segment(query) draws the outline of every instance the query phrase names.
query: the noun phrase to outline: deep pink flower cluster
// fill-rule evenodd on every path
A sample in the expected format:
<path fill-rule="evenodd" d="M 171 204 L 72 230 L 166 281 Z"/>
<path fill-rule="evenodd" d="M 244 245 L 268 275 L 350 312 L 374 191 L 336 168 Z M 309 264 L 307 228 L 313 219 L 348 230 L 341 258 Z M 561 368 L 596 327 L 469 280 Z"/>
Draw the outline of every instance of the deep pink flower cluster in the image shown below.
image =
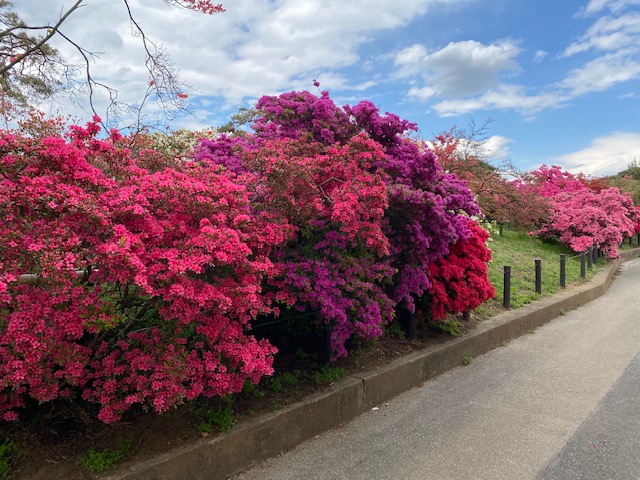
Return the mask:
<path fill-rule="evenodd" d="M 549 198 L 554 196 L 562 192 L 576 192 L 588 188 L 584 183 L 580 181 L 579 177 L 569 172 L 565 171 L 559 166 L 551 166 L 543 165 L 530 173 L 531 179 L 530 183 L 534 185 L 536 190 L 541 196 Z"/>
<path fill-rule="evenodd" d="M 392 298 L 398 303 L 402 303 L 411 311 L 415 310 L 414 299 L 421 296 L 431 285 L 428 274 L 429 264 L 448 254 L 451 245 L 468 238 L 471 233 L 468 227 L 468 216 L 480 213 L 478 205 L 471 191 L 454 174 L 445 174 L 431 150 L 421 149 L 419 144 L 403 135 L 408 131 L 415 130 L 416 126 L 392 114 L 380 115 L 379 110 L 370 102 L 364 101 L 353 107 L 345 107 L 345 111 L 354 119 L 359 129 L 366 131 L 372 138 L 383 146 L 386 154 L 384 160 L 377 165 L 387 174 L 389 208 L 385 217 L 385 232 L 389 238 L 391 246 L 391 265 L 398 271 L 394 278 Z"/>
<path fill-rule="evenodd" d="M 4 220 L 0 226 L 0 417 L 13 420 L 28 397 L 43 402 L 77 393 L 101 406 L 99 417 L 106 422 L 115 421 L 133 405 L 140 404 L 158 412 L 199 395 L 225 395 L 240 390 L 247 379 L 257 382 L 261 376 L 271 373 L 274 347 L 247 334 L 250 319 L 270 308 L 261 290 L 264 277 L 272 272 L 271 250 L 291 235 L 291 229 L 265 212 L 252 212 L 245 181 L 221 169 L 186 163 L 152 173 L 137 166 L 128 151 L 116 147 L 112 139 L 96 140 L 97 124 L 91 123 L 85 128 L 71 127 L 68 140 L 58 137 L 30 138 L 6 131 L 0 132 L 0 213 Z M 19 281 L 27 273 L 41 276 L 35 285 Z M 75 269 L 87 269 L 88 281 L 77 282 Z"/>
<path fill-rule="evenodd" d="M 306 91 L 300 92 L 293 91 L 277 96 L 264 96 L 258 102 L 256 108 L 263 114 L 253 123 L 253 129 L 259 138 L 270 139 L 277 139 L 290 138 L 323 143 L 328 145 L 346 142 L 359 131 L 351 121 L 348 113 L 336 107 L 326 91 L 322 92 L 320 98 Z"/>
<path fill-rule="evenodd" d="M 585 251 L 594 246 L 600 247 L 605 253 L 608 258 L 618 258 L 618 247 L 624 239 L 633 235 L 635 231 L 637 213 L 629 195 L 621 194 L 617 188 L 609 188 L 596 193 L 588 189 L 584 189 L 576 192 L 561 192 L 553 197 L 553 204 L 554 208 L 552 218 L 535 233 L 544 237 L 557 236 L 559 240 L 577 252 Z"/>
<path fill-rule="evenodd" d="M 532 189 L 542 196 L 550 199 L 552 210 L 551 218 L 533 233 L 545 237 L 556 237 L 576 252 L 581 252 L 595 246 L 601 248 L 609 258 L 618 258 L 618 246 L 624 239 L 634 234 L 637 217 L 637 211 L 630 196 L 622 193 L 616 188 L 603 189 L 597 192 L 588 187 L 581 178 L 556 166 L 551 167 L 543 166 L 531 174 L 533 180 L 522 187 Z"/>

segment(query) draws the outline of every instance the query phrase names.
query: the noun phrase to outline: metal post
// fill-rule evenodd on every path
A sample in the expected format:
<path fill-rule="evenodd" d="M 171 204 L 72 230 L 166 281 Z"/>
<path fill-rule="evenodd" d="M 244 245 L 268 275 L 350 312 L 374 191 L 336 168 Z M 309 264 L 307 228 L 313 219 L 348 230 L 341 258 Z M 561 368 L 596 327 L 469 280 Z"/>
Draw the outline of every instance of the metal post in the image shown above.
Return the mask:
<path fill-rule="evenodd" d="M 413 340 L 417 339 L 417 327 L 416 312 L 412 313 L 408 312 L 406 328 L 406 335 L 408 339 Z"/>
<path fill-rule="evenodd" d="M 596 244 L 593 249 L 593 263 L 596 264 L 599 256 L 599 248 Z"/>
<path fill-rule="evenodd" d="M 332 350 L 331 347 L 331 337 L 332 329 L 329 325 L 325 325 L 323 329 L 323 361 L 326 365 L 331 363 Z"/>
<path fill-rule="evenodd" d="M 540 295 L 541 293 L 542 295 L 542 276 L 541 263 L 541 259 L 535 259 L 535 285 L 536 293 Z"/>
<path fill-rule="evenodd" d="M 503 304 L 504 308 L 509 309 L 511 302 L 511 266 L 504 266 L 504 271 L 503 294 Z"/>
<path fill-rule="evenodd" d="M 464 321 L 469 321 L 470 319 L 470 313 L 472 313 L 468 310 L 465 310 L 462 315 L 463 322 Z"/>
<path fill-rule="evenodd" d="M 586 264 L 585 266 L 586 260 L 586 252 L 581 252 L 580 255 L 580 275 L 582 279 L 586 279 Z"/>
<path fill-rule="evenodd" d="M 629 240 L 629 245 L 631 246 L 633 243 L 633 238 L 631 235 L 628 240 Z"/>
<path fill-rule="evenodd" d="M 566 288 L 566 254 L 560 254 L 560 284 L 561 288 Z"/>
<path fill-rule="evenodd" d="M 587 266 L 590 271 L 592 269 L 593 259 L 593 249 L 591 246 L 587 251 Z"/>

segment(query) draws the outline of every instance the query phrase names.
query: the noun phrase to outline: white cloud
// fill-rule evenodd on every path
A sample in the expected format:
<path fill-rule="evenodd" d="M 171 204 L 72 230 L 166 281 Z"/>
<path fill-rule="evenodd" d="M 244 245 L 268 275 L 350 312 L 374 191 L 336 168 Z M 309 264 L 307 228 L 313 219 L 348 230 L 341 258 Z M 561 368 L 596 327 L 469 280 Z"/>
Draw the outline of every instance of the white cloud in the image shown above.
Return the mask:
<path fill-rule="evenodd" d="M 637 47 L 638 37 L 640 34 L 640 12 L 628 12 L 618 17 L 610 16 L 605 16 L 598 19 L 577 42 L 572 43 L 564 50 L 563 55 L 568 56 L 574 55 L 591 49 L 603 51 L 615 51 L 630 47 Z"/>
<path fill-rule="evenodd" d="M 507 160 L 510 156 L 510 151 L 509 146 L 513 141 L 513 140 L 503 136 L 498 135 L 494 135 L 487 139 L 483 146 L 489 159 L 502 160 Z"/>
<path fill-rule="evenodd" d="M 589 4 L 580 12 L 586 16 L 598 13 L 607 8 L 613 12 L 617 12 L 622 10 L 636 5 L 640 5 L 640 0 L 590 0 Z"/>
<path fill-rule="evenodd" d="M 583 15 L 594 15 L 606 9 L 612 13 L 598 17 L 580 38 L 565 48 L 558 60 L 562 60 L 579 54 L 590 55 L 582 64 L 569 70 L 560 80 L 534 92 L 519 85 L 498 82 L 501 73 L 515 66 L 515 57 L 521 50 L 511 41 L 502 44 L 504 49 L 496 51 L 495 47 L 501 45 L 482 46 L 476 42 L 461 42 L 449 46 L 435 53 L 426 54 L 420 64 L 423 69 L 431 62 L 435 72 L 427 83 L 431 90 L 423 90 L 413 86 L 408 95 L 421 100 L 427 100 L 437 95 L 441 99 L 432 108 L 442 116 L 452 116 L 468 114 L 478 110 L 512 110 L 530 118 L 544 110 L 561 107 L 578 97 L 589 93 L 607 90 L 619 84 L 640 78 L 640 12 L 625 10 L 630 6 L 640 4 L 640 0 L 592 0 L 583 11 Z M 533 56 L 533 63 L 540 63 L 548 53 L 539 49 Z M 488 57 L 475 63 L 469 52 L 483 52 Z M 441 71 L 435 70 L 441 60 L 445 66 Z M 484 57 L 478 54 L 478 60 Z"/>
<path fill-rule="evenodd" d="M 424 45 L 414 45 L 399 52 L 396 57 L 397 74 L 401 76 L 421 75 L 427 87 L 445 96 L 460 97 L 477 94 L 498 83 L 501 72 L 519 69 L 514 59 L 522 51 L 512 40 L 504 40 L 488 45 L 472 40 L 465 41 L 450 43 L 442 49 L 429 53 Z"/>
<path fill-rule="evenodd" d="M 534 55 L 534 56 L 532 60 L 534 63 L 540 63 L 548 56 L 548 52 L 541 50 L 537 50 Z"/>
<path fill-rule="evenodd" d="M 423 87 L 411 87 L 408 93 L 408 97 L 413 98 L 420 100 L 425 100 L 432 97 L 436 96 L 439 92 L 437 90 L 428 86 Z"/>
<path fill-rule="evenodd" d="M 469 0 L 352 0 L 346 3 L 341 0 L 282 0 L 266 2 L 239 0 L 223 3 L 227 11 L 212 17 L 165 6 L 161 1 L 130 0 L 133 14 L 150 38 L 162 41 L 169 55 L 179 70 L 181 79 L 190 84 L 202 95 L 222 96 L 229 104 L 237 105 L 247 99 L 290 89 L 294 86 L 310 90 L 314 78 L 319 78 L 324 87 L 363 90 L 375 84 L 374 80 L 352 82 L 339 70 L 360 63 L 359 48 L 381 30 L 397 28 L 425 13 L 433 5 L 461 3 Z M 84 47 L 104 52 L 92 67 L 104 83 L 117 87 L 121 100 L 132 102 L 140 99 L 146 87 L 147 78 L 143 63 L 144 59 L 139 39 L 131 37 L 131 29 L 122 2 L 88 2 L 68 18 L 61 30 Z M 56 21 L 65 0 L 20 0 L 16 6 L 23 17 L 30 23 L 44 24 Z M 77 52 L 58 37 L 55 44 L 65 56 L 81 62 Z"/>
<path fill-rule="evenodd" d="M 395 65 L 400 68 L 396 73 L 401 76 L 410 76 L 419 73 L 421 69 L 420 64 L 424 61 L 428 54 L 428 49 L 423 45 L 419 44 L 415 44 L 402 50 L 396 54 L 395 61 Z"/>
<path fill-rule="evenodd" d="M 501 85 L 496 88 L 488 91 L 478 97 L 458 100 L 443 100 L 432 107 L 442 116 L 447 117 L 468 114 L 477 110 L 487 110 L 491 109 L 520 111 L 524 116 L 531 117 L 543 110 L 562 107 L 571 97 L 558 91 L 529 95 L 523 87 L 514 85 Z"/>
<path fill-rule="evenodd" d="M 603 91 L 617 84 L 640 77 L 640 62 L 630 57 L 624 55 L 608 54 L 587 63 L 581 67 L 571 71 L 559 85 L 570 90 L 573 96 L 577 96 L 592 92 Z"/>
<path fill-rule="evenodd" d="M 632 160 L 640 160 L 640 132 L 615 132 L 610 135 L 596 138 L 592 141 L 590 146 L 578 151 L 557 157 L 554 162 L 563 166 L 572 172 L 576 173 L 580 172 L 594 176 L 603 176 L 617 173 L 625 169 Z"/>
<path fill-rule="evenodd" d="M 561 56 L 568 57 L 580 54 L 592 53 L 598 56 L 587 61 L 581 66 L 570 71 L 564 79 L 560 82 L 560 86 L 569 90 L 573 96 L 577 96 L 592 92 L 602 91 L 620 83 L 640 78 L 640 12 L 634 11 L 622 11 L 624 7 L 640 4 L 640 0 L 636 2 L 630 1 L 592 0 L 587 7 L 586 11 L 591 14 L 607 8 L 614 12 L 621 11 L 619 15 L 606 15 L 597 19 L 580 38 L 577 42 L 570 44 L 564 51 Z"/>

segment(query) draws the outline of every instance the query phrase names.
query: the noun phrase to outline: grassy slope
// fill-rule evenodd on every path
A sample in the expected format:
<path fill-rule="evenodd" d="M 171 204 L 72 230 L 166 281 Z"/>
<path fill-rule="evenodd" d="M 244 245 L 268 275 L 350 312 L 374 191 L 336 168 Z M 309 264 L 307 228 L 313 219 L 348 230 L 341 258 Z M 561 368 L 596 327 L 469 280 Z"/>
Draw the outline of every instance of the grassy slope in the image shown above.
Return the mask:
<path fill-rule="evenodd" d="M 539 257 L 542 261 L 542 295 L 552 294 L 560 289 L 559 281 L 560 273 L 560 254 L 566 254 L 566 279 L 567 285 L 578 283 L 582 281 L 580 277 L 580 259 L 578 255 L 557 242 L 544 242 L 537 238 L 531 237 L 526 232 L 510 231 L 505 229 L 502 237 L 497 233 L 492 233 L 492 237 L 487 246 L 492 250 L 492 260 L 489 266 L 489 279 L 496 291 L 496 296 L 492 303 L 502 304 L 503 296 L 503 267 L 507 265 L 511 266 L 511 308 L 516 308 L 532 301 L 540 297 L 535 291 L 535 259 Z M 483 305 L 476 311 L 482 316 L 490 316 L 491 305 Z M 587 271 L 587 279 L 591 278 L 596 268 Z"/>

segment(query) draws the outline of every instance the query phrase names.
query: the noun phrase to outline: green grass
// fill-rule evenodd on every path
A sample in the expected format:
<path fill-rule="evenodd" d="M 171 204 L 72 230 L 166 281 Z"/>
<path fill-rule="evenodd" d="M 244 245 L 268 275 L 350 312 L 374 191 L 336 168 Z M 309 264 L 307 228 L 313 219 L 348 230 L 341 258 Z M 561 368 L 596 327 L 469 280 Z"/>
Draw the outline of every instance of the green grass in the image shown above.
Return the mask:
<path fill-rule="evenodd" d="M 0 444 L 0 479 L 6 478 L 11 468 L 11 462 L 12 458 L 15 453 L 17 448 L 15 442 L 7 439 L 4 443 Z"/>
<path fill-rule="evenodd" d="M 219 405 L 199 405 L 195 401 L 191 406 L 191 411 L 202 420 L 196 425 L 196 429 L 201 433 L 223 432 L 231 429 L 236 424 L 236 418 L 233 408 L 234 396 L 229 396 L 219 399 Z"/>
<path fill-rule="evenodd" d="M 404 327 L 398 322 L 392 322 L 384 326 L 384 331 L 386 334 L 397 338 L 404 339 L 406 335 Z"/>
<path fill-rule="evenodd" d="M 459 321 L 454 319 L 450 319 L 446 321 L 428 321 L 427 326 L 435 330 L 443 332 L 456 337 L 463 335 L 463 324 Z"/>
<path fill-rule="evenodd" d="M 92 449 L 87 451 L 82 457 L 81 462 L 84 467 L 89 471 L 95 473 L 103 473 L 115 467 L 124 458 L 131 448 L 132 442 L 128 441 L 119 441 L 114 449 L 106 449 L 98 451 Z"/>
<path fill-rule="evenodd" d="M 328 365 L 324 365 L 317 370 L 318 371 L 313 372 L 313 379 L 316 384 L 326 384 L 335 382 L 340 380 L 345 377 L 347 372 L 342 368 Z"/>
<path fill-rule="evenodd" d="M 489 266 L 488 277 L 495 289 L 496 295 L 495 300 L 502 303 L 503 299 L 503 269 L 505 265 L 511 266 L 511 307 L 516 308 L 540 298 L 535 289 L 535 259 L 539 257 L 542 261 L 542 296 L 552 294 L 560 290 L 560 254 L 566 254 L 566 281 L 567 285 L 579 283 L 583 281 L 580 277 L 580 256 L 557 242 L 544 242 L 537 238 L 531 237 L 526 233 L 504 229 L 503 236 L 494 233 L 487 246 L 492 250 L 492 260 Z M 594 266 L 591 270 L 587 269 L 587 280 L 591 278 L 598 267 Z M 602 265 L 604 261 L 600 259 L 597 265 Z"/>
<path fill-rule="evenodd" d="M 284 372 L 278 375 L 271 378 L 270 385 L 271 390 L 277 393 L 284 393 L 294 391 L 299 387 L 300 383 L 300 378 L 301 374 L 298 370 L 293 372 Z"/>

